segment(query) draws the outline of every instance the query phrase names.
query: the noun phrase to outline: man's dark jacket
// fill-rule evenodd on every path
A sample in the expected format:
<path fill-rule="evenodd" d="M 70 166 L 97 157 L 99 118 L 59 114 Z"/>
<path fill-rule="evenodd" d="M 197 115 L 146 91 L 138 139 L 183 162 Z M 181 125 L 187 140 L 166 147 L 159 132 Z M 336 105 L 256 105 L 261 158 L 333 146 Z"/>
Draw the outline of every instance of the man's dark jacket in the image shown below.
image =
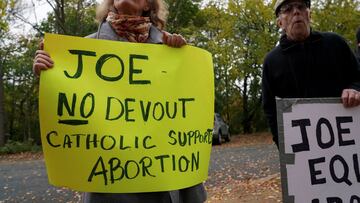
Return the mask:
<path fill-rule="evenodd" d="M 288 40 L 284 34 L 280 40 L 280 44 L 273 49 L 265 58 L 263 66 L 262 89 L 263 108 L 269 122 L 274 141 L 278 146 L 278 139 L 277 126 L 275 97 L 286 98 L 303 98 L 326 97 L 341 97 L 342 90 L 348 88 L 360 90 L 360 67 L 354 54 L 343 38 L 336 34 L 332 33 L 311 32 L 310 36 L 303 43 L 298 43 Z"/>

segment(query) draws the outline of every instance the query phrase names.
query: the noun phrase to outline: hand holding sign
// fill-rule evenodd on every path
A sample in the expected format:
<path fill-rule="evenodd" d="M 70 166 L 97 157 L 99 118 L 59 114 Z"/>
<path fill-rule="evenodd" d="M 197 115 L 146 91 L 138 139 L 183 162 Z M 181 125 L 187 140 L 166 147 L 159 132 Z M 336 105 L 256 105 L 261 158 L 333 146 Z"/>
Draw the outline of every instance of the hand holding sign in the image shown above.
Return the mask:
<path fill-rule="evenodd" d="M 38 77 L 40 74 L 41 70 L 46 70 L 52 67 L 53 67 L 54 63 L 47 52 L 43 51 L 44 42 L 42 41 L 41 41 L 39 46 L 39 50 L 36 51 L 35 56 L 33 63 L 33 71 Z"/>

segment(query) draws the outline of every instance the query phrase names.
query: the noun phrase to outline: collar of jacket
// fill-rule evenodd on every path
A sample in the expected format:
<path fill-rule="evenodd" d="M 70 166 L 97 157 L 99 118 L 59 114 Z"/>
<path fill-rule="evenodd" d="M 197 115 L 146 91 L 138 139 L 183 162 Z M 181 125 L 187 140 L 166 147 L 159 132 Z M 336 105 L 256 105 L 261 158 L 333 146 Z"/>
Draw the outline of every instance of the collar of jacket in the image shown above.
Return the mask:
<path fill-rule="evenodd" d="M 280 46 L 282 50 L 282 51 L 286 52 L 291 50 L 301 45 L 306 44 L 310 44 L 315 43 L 321 40 L 323 36 L 318 32 L 314 31 L 311 31 L 309 37 L 303 42 L 296 42 L 288 39 L 286 35 L 287 34 L 283 34 L 280 39 Z"/>

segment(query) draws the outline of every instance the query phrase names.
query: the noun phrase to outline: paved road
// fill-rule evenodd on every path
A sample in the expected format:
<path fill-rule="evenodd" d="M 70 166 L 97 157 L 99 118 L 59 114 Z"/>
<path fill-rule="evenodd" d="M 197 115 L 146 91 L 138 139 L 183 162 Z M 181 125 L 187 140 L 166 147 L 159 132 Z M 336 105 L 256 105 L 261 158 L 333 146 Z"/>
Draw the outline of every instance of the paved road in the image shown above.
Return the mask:
<path fill-rule="evenodd" d="M 34 202 L 39 203 L 44 202 L 79 202 L 80 196 L 78 192 L 71 191 L 64 188 L 51 187 L 48 183 L 44 162 L 43 160 L 34 160 L 30 161 L 22 161 L 12 162 L 0 161 L 0 203 L 15 202 Z M 259 145 L 240 147 L 232 147 L 214 146 L 211 157 L 211 161 L 209 171 L 209 179 L 205 184 L 209 187 L 228 180 L 229 178 L 238 180 L 262 178 L 279 172 L 279 162 L 277 150 L 273 145 L 263 145 Z"/>
<path fill-rule="evenodd" d="M 222 181 L 225 181 L 229 179 L 242 180 L 256 179 L 266 177 L 273 174 L 280 173 L 278 152 L 275 145 L 270 145 L 260 144 L 260 145 L 237 147 L 225 147 L 214 146 L 212 152 L 211 157 L 211 161 L 209 169 L 209 177 L 206 184 L 211 186 Z"/>

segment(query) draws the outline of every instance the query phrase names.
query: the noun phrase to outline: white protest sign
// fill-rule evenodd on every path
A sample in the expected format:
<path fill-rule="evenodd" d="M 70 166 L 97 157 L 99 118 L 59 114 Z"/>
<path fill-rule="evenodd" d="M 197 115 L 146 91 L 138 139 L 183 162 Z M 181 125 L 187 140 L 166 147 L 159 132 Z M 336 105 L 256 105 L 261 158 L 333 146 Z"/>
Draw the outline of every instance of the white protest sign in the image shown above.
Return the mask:
<path fill-rule="evenodd" d="M 350 108 L 344 108 L 339 98 L 328 98 L 326 99 L 277 99 L 277 110 L 281 169 L 283 196 L 283 202 L 308 203 L 356 203 L 360 202 L 360 168 L 359 164 L 360 154 L 360 107 Z"/>

